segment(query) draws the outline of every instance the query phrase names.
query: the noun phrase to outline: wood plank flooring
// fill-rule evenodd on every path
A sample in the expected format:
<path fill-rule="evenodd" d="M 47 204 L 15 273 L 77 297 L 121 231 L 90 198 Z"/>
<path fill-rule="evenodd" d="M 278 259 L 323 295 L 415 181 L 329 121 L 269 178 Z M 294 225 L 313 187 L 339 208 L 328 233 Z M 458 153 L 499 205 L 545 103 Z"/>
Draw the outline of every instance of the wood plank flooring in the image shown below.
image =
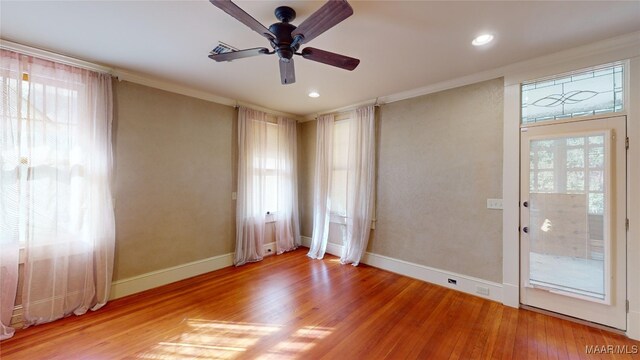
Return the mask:
<path fill-rule="evenodd" d="M 0 359 L 232 359 L 596 359 L 638 359 L 640 355 L 627 353 L 639 348 L 640 343 L 606 331 L 529 311 L 509 308 L 497 303 L 363 265 L 357 267 L 340 265 L 336 257 L 328 256 L 322 261 L 308 259 L 304 248 L 287 254 L 270 257 L 261 262 L 237 268 L 230 267 L 111 302 L 101 310 L 18 331 L 13 338 L 0 343 Z M 610 346 L 623 354 L 586 354 L 586 346 Z"/>

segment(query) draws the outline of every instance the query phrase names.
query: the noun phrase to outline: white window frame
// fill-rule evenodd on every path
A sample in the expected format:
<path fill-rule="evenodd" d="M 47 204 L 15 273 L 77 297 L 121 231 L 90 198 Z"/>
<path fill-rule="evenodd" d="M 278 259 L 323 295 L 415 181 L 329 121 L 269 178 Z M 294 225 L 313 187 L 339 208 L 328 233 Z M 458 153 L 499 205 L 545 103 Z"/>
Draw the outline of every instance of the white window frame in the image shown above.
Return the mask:
<path fill-rule="evenodd" d="M 346 212 L 347 188 L 343 189 L 345 196 L 345 213 L 344 215 L 336 211 L 332 208 L 330 212 L 330 222 L 343 225 L 346 225 Z M 336 139 L 335 134 L 336 124 L 341 123 L 346 123 L 351 120 L 352 114 L 350 111 L 349 113 L 339 114 L 334 120 L 334 140 L 332 154 L 335 160 L 336 144 L 335 139 Z M 343 167 L 337 167 L 334 160 L 332 163 L 332 178 L 333 180 L 336 170 L 346 170 L 348 173 L 348 165 Z M 347 138 L 349 138 L 349 133 L 347 133 Z M 348 153 L 344 155 L 348 158 Z M 332 194 L 333 192 L 333 184 L 332 182 Z"/>
<path fill-rule="evenodd" d="M 520 82 L 520 90 L 521 96 L 525 86 L 537 83 L 542 83 L 570 77 L 583 75 L 584 73 L 595 72 L 609 68 L 622 67 L 623 96 L 621 109 L 616 111 L 615 108 L 611 111 L 601 111 L 595 114 L 589 115 L 585 115 L 574 113 L 554 116 L 554 119 L 540 119 L 533 121 L 525 122 L 522 116 L 522 100 L 520 103 L 520 121 L 523 126 L 530 127 L 535 124 L 543 124 L 565 122 L 570 122 L 578 120 L 598 118 L 621 115 L 626 114 L 626 108 L 629 99 L 627 95 L 627 67 L 624 62 L 615 61 L 610 63 L 569 71 L 562 73 L 549 75 Z"/>
<path fill-rule="evenodd" d="M 271 168 L 267 167 L 262 170 L 266 176 L 276 176 L 277 180 L 277 163 L 278 141 L 278 128 L 277 119 L 271 116 L 267 116 L 267 134 L 269 133 L 269 130 L 276 130 L 276 144 L 269 144 L 269 136 L 267 135 L 267 155 L 271 153 L 270 146 L 275 146 L 275 151 L 276 157 L 275 161 L 276 165 L 276 168 Z M 277 207 L 278 191 L 277 181 L 276 180 L 275 189 L 268 190 L 267 188 L 266 192 L 275 194 L 276 198 L 276 209 L 267 209 L 265 216 L 265 223 L 276 222 L 276 215 L 278 211 Z M 268 163 L 268 157 L 267 160 Z"/>
<path fill-rule="evenodd" d="M 347 216 L 336 212 L 332 210 L 330 212 L 329 222 L 335 224 L 339 225 L 346 226 L 347 222 Z M 334 124 L 339 122 L 350 121 L 355 115 L 355 111 L 347 111 L 335 115 Z M 377 208 L 375 205 L 373 211 L 373 216 L 371 222 L 371 229 L 375 229 L 376 219 L 376 214 Z M 335 142 L 332 151 L 332 157 L 335 150 Z M 333 171 L 337 168 L 333 164 L 332 173 L 333 178 Z M 346 188 L 345 190 L 347 194 L 345 200 L 348 199 L 348 191 Z M 376 191 L 374 193 L 374 203 L 375 201 Z M 348 166 L 344 169 L 348 170 Z M 345 210 L 347 206 L 345 202 Z"/>
<path fill-rule="evenodd" d="M 32 168 L 36 168 L 44 165 L 32 165 L 29 158 L 21 158 L 20 171 L 20 180 L 28 176 L 23 173 L 29 173 Z M 21 236 L 22 232 L 20 230 L 19 247 L 19 255 L 18 264 L 24 264 L 26 255 L 26 240 Z M 29 83 L 29 87 L 31 87 L 32 80 L 28 73 L 23 73 L 21 77 L 19 87 L 24 88 L 25 83 Z M 58 87 L 71 92 L 79 92 L 78 88 L 70 87 Z M 41 245 L 43 247 L 54 247 L 59 243 L 53 242 L 49 242 Z M 43 114 L 42 119 L 34 120 L 37 122 L 45 122 L 48 118 L 47 114 Z M 78 126 L 78 123 L 68 123 L 67 126 Z M 21 103 L 17 106 L 24 106 L 23 102 L 25 98 L 22 98 Z M 29 103 L 30 99 L 27 99 L 27 107 L 32 107 Z M 59 126 L 58 122 L 54 119 L 55 126 Z M 40 84 L 44 87 L 49 86 L 44 84 Z M 60 83 L 63 85 L 70 85 L 66 83 Z M 81 167 L 81 173 L 84 172 Z M 22 227 L 22 220 L 20 220 L 21 225 Z M 22 127 L 22 124 L 18 125 Z"/>

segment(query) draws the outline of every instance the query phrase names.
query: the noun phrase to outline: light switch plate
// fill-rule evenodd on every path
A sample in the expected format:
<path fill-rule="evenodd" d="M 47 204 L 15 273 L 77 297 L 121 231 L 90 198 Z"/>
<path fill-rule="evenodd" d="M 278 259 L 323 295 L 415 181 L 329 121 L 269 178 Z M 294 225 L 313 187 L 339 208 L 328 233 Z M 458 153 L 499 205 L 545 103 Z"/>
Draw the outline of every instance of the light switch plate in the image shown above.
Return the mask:
<path fill-rule="evenodd" d="M 503 209 L 503 200 L 501 199 L 487 199 L 487 208 L 490 209 Z"/>

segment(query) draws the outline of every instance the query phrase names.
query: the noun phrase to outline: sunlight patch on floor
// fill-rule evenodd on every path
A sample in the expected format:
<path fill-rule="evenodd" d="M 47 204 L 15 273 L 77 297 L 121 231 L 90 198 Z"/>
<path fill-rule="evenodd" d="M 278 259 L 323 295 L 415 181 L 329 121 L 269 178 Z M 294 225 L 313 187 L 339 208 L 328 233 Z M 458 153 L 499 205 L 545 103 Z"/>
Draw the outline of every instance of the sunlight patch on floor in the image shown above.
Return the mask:
<path fill-rule="evenodd" d="M 179 326 L 183 328 L 180 334 L 160 342 L 148 351 L 138 354 L 137 359 L 151 359 L 168 360 L 202 358 L 211 359 L 233 359 L 243 354 L 259 341 L 273 335 L 283 339 L 285 334 L 276 334 L 284 330 L 282 325 L 236 322 L 214 321 L 195 319 L 188 319 Z M 298 357 L 304 352 L 312 348 L 317 341 L 332 333 L 330 328 L 304 327 L 297 330 L 275 345 L 271 350 L 259 357 L 261 359 L 290 359 Z"/>
<path fill-rule="evenodd" d="M 233 322 L 213 321 L 194 319 L 187 319 L 186 328 L 180 335 L 166 341 L 160 342 L 149 351 L 139 355 L 138 358 L 145 359 L 190 359 L 197 357 L 211 359 L 229 359 L 234 358 L 244 352 L 262 338 L 281 330 L 279 325 Z"/>
<path fill-rule="evenodd" d="M 331 329 L 327 328 L 309 327 L 303 327 L 291 335 L 286 340 L 279 343 L 271 350 L 267 353 L 257 358 L 258 360 L 275 359 L 289 359 L 300 358 L 300 354 L 311 349 L 317 341 L 327 336 L 331 333 Z"/>

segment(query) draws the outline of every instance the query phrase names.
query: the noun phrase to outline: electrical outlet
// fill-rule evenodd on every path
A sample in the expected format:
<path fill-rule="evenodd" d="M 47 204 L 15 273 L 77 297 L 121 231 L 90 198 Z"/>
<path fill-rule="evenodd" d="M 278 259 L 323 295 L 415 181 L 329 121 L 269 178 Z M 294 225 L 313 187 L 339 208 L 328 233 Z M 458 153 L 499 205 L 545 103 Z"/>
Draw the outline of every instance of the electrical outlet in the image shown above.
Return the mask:
<path fill-rule="evenodd" d="M 448 283 L 453 285 L 457 285 L 457 280 L 449 278 L 448 281 Z"/>
<path fill-rule="evenodd" d="M 490 209 L 497 209 L 502 210 L 503 208 L 503 200 L 501 199 L 487 199 L 487 208 Z"/>
<path fill-rule="evenodd" d="M 482 295 L 488 296 L 490 291 L 488 287 L 478 286 L 476 286 L 476 293 Z"/>

